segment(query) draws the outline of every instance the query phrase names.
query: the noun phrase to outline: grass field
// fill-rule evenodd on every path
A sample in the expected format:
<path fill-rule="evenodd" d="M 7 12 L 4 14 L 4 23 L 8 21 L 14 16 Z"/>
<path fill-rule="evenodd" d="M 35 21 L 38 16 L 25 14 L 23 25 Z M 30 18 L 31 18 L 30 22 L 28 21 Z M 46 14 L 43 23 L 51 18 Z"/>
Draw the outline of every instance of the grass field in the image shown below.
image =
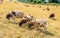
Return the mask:
<path fill-rule="evenodd" d="M 4 3 L 0 4 L 0 38 L 60 38 L 60 6 L 55 7 L 57 6 L 53 6 L 49 5 L 50 6 L 44 5 L 38 5 L 30 4 L 26 4 L 18 2 L 17 3 L 13 2 L 8 2 L 10 3 L 6 2 L 2 2 Z M 16 25 L 14 22 L 13 24 L 13 20 L 8 21 L 5 17 L 8 12 L 12 10 L 19 10 L 23 11 L 25 15 L 30 13 L 30 14 L 34 15 L 35 18 L 40 18 L 41 17 L 48 20 L 49 24 L 47 24 L 46 28 L 47 26 L 47 30 L 46 35 L 44 32 L 43 34 L 43 28 L 41 28 L 42 30 L 40 30 L 36 31 L 35 29 L 29 30 L 28 29 L 23 27 L 24 28 L 20 27 L 19 27 L 18 23 L 20 19 L 16 19 L 17 21 Z M 55 19 L 57 20 L 52 20 L 48 18 L 51 13 L 55 13 Z M 43 11 L 44 8 L 45 10 L 47 6 L 48 7 L 50 8 L 50 11 L 46 10 Z M 23 6 L 25 5 L 29 5 L 29 7 Z M 37 7 L 39 6 L 43 6 L 41 8 Z M 34 6 L 34 7 L 33 8 L 33 6 Z"/>

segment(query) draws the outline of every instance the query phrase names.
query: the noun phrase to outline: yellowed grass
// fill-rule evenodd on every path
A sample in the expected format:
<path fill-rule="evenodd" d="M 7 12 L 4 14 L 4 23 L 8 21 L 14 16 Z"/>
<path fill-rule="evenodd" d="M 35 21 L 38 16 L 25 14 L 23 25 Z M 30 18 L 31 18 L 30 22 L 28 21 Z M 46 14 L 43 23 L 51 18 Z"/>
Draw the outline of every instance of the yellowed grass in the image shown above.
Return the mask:
<path fill-rule="evenodd" d="M 11 2 L 8 3 L 8 2 L 3 2 L 3 4 L 2 5 L 0 5 L 0 38 L 60 38 L 60 6 L 56 7 L 56 6 L 46 6 L 46 5 L 34 5 L 34 7 L 32 7 L 33 6 L 33 4 L 26 4 L 26 5 L 29 5 L 29 7 L 26 7 L 24 6 L 25 4 L 24 3 L 19 3 L 18 1 L 17 3 Z M 26 16 L 26 14 L 29 14 L 29 13 L 31 14 L 34 15 L 35 18 L 40 18 L 41 17 L 48 20 L 49 21 L 49 24 L 47 24 L 47 33 L 45 34 L 43 32 L 37 31 L 36 30 L 29 30 L 25 28 L 21 28 L 21 27 L 20 28 L 18 24 L 14 24 L 12 20 L 11 21 L 8 21 L 5 17 L 7 13 L 12 10 L 20 10 L 24 12 Z M 51 13 L 55 13 L 56 16 L 55 17 L 58 20 L 51 20 L 51 19 L 48 19 L 49 16 Z M 43 11 L 43 9 L 46 9 L 46 7 L 49 7 L 50 8 L 50 11 L 47 11 L 47 10 Z M 40 8 L 38 6 L 43 6 Z M 19 21 L 17 21 L 18 23 Z M 17 19 L 18 20 L 18 19 Z"/>

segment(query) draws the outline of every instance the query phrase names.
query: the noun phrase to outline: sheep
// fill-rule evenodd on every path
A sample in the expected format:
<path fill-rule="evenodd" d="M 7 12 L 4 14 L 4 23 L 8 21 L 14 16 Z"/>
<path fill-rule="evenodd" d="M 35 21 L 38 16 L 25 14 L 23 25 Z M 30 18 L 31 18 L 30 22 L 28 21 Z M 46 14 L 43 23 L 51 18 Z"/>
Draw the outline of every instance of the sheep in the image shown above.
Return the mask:
<path fill-rule="evenodd" d="M 0 0 L 0 4 L 2 4 L 3 0 Z"/>
<path fill-rule="evenodd" d="M 25 22 L 26 24 L 28 20 L 26 19 L 22 19 L 19 23 L 20 28 Z"/>
<path fill-rule="evenodd" d="M 43 6 L 38 6 L 40 8 Z"/>
<path fill-rule="evenodd" d="M 38 27 L 43 27 L 44 29 L 44 34 L 46 31 L 46 24 L 49 22 L 47 20 L 40 18 L 41 19 L 36 19 L 36 23 L 38 24 Z"/>
<path fill-rule="evenodd" d="M 45 11 L 45 9 L 42 10 Z"/>
<path fill-rule="evenodd" d="M 38 28 L 39 27 L 43 27 L 44 29 L 44 34 L 46 32 L 46 28 L 47 20 L 43 19 L 39 18 L 41 19 L 35 19 L 31 21 L 28 23 L 28 27 L 31 28 L 32 26 L 36 26 L 37 30 Z M 35 25 L 36 24 L 38 25 Z"/>
<path fill-rule="evenodd" d="M 50 19 L 54 19 L 55 15 L 54 13 L 50 14 L 49 17 Z"/>
<path fill-rule="evenodd" d="M 24 13 L 20 11 L 10 11 L 6 16 L 7 19 L 10 20 L 10 18 L 14 18 L 14 22 L 15 20 L 15 18 L 20 18 L 24 17 Z"/>
<path fill-rule="evenodd" d="M 50 11 L 49 7 L 45 8 L 49 11 Z"/>
<path fill-rule="evenodd" d="M 36 7 L 34 5 L 31 7 Z"/>
<path fill-rule="evenodd" d="M 23 6 L 29 7 L 29 5 L 25 5 Z"/>
<path fill-rule="evenodd" d="M 19 23 L 20 28 L 23 24 L 31 21 L 33 17 L 31 14 L 29 14 L 24 17 L 22 19 Z"/>

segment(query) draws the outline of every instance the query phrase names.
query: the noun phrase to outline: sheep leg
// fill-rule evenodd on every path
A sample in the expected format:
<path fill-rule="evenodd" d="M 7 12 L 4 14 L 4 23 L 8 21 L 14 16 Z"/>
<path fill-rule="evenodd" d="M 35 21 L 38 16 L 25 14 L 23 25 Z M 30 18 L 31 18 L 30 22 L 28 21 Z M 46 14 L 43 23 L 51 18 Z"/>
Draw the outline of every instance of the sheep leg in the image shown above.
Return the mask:
<path fill-rule="evenodd" d="M 16 23 L 15 17 L 14 19 L 14 23 Z"/>
<path fill-rule="evenodd" d="M 46 31 L 46 25 L 44 25 L 44 34 Z"/>
<path fill-rule="evenodd" d="M 37 31 L 39 26 L 38 24 L 37 24 L 35 25 L 36 29 Z"/>

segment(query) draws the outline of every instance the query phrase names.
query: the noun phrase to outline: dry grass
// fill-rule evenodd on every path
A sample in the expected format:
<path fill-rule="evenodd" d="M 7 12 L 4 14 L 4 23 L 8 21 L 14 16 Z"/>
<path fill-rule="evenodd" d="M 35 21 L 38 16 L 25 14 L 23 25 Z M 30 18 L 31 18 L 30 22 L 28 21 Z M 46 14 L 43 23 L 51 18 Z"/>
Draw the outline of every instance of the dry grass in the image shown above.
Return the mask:
<path fill-rule="evenodd" d="M 25 5 L 29 5 L 29 7 L 24 6 L 25 4 L 23 3 L 18 3 L 20 2 L 16 3 L 12 2 L 7 3 L 9 2 L 3 2 L 2 6 L 1 4 L 0 7 L 0 38 L 60 38 L 60 22 L 59 24 L 60 20 L 60 6 L 56 7 L 57 6 L 53 6 L 39 5 L 35 5 L 31 4 L 33 5 L 29 4 L 27 4 Z M 41 17 L 48 20 L 49 22 L 49 24 L 47 24 L 47 31 L 45 35 L 42 31 L 43 29 L 39 31 L 38 29 L 38 31 L 34 30 L 27 30 L 29 29 L 19 27 L 19 25 L 18 24 L 14 24 L 12 20 L 10 21 L 8 21 L 5 17 L 8 12 L 12 10 L 20 10 L 24 12 L 25 14 L 25 15 L 30 13 L 30 14 L 34 15 L 35 18 L 40 18 Z M 55 18 L 58 20 L 54 20 L 48 19 L 48 18 L 51 13 L 55 13 L 56 14 Z M 45 7 L 49 7 L 50 9 L 50 11 L 44 10 L 44 11 L 42 10 L 47 8 Z M 39 6 L 43 6 L 41 8 L 37 7 Z M 20 22 L 18 20 L 20 19 L 17 19 L 17 22 Z M 41 32 L 40 33 L 40 31 L 41 31 Z"/>

